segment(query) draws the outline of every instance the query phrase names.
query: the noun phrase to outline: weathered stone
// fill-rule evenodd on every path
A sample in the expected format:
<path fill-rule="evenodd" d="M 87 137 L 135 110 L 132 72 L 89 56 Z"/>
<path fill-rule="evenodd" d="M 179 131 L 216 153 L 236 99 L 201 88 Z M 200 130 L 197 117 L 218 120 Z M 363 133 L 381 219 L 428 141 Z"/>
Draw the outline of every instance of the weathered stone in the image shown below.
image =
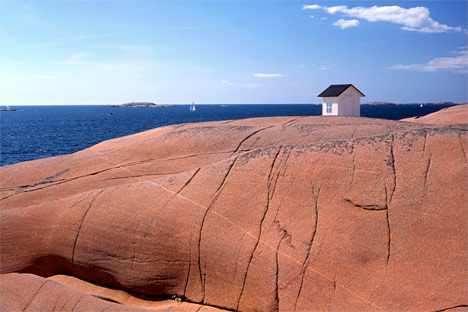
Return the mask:
<path fill-rule="evenodd" d="M 436 112 L 420 117 L 413 117 L 400 120 L 402 121 L 420 123 L 426 124 L 443 125 L 464 124 L 468 123 L 468 104 L 464 104 L 462 105 L 458 105 L 446 108 Z"/>
<path fill-rule="evenodd" d="M 26 272 L 46 277 L 61 273 L 140 294 L 164 296 L 177 295 L 190 302 L 232 310 L 249 311 L 315 311 L 437 310 L 468 305 L 468 247 L 466 243 L 468 212 L 467 133 L 464 129 L 350 117 L 276 117 L 170 126 L 104 142 L 75 154 L 13 165 L 0 168 L 2 190 L 1 273 Z"/>
<path fill-rule="evenodd" d="M 168 299 L 149 297 L 139 298 L 125 292 L 89 283 L 70 276 L 60 275 L 54 276 L 48 279 L 30 274 L 11 273 L 0 275 L 0 305 L 3 311 L 119 311 L 142 312 L 150 310 L 160 312 L 219 312 L 224 310 L 180 301 L 176 298 Z"/>

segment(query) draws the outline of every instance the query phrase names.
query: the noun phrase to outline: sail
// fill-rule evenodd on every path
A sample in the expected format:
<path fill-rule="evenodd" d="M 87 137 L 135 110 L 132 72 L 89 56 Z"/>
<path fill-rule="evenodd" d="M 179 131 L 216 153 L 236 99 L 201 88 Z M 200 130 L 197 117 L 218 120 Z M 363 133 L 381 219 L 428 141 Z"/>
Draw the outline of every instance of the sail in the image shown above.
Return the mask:
<path fill-rule="evenodd" d="M 191 113 L 192 112 L 193 112 L 197 109 L 195 108 L 195 104 L 193 101 L 190 108 Z"/>

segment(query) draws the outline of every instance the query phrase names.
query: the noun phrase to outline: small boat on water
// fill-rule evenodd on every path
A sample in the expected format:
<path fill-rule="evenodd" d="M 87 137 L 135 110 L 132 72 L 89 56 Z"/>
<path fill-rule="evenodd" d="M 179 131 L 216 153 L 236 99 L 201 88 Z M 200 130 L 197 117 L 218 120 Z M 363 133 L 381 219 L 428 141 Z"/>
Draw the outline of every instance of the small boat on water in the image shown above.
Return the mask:
<path fill-rule="evenodd" d="M 6 108 L 0 108 L 0 111 L 16 111 L 16 109 L 12 108 L 10 108 L 7 104 Z"/>
<path fill-rule="evenodd" d="M 193 101 L 190 107 L 190 111 L 192 112 L 195 112 L 196 111 L 195 104 Z"/>

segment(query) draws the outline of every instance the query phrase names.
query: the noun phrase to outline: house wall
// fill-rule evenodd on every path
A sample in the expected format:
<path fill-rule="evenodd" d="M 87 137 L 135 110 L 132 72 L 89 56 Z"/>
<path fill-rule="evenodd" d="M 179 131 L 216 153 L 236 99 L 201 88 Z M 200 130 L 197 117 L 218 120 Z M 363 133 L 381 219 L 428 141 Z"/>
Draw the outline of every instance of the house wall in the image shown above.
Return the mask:
<path fill-rule="evenodd" d="M 353 110 L 353 116 L 360 117 L 360 98 L 361 97 L 357 96 L 357 100 L 355 100 Z"/>
<path fill-rule="evenodd" d="M 339 104 L 339 98 L 337 97 L 323 97 L 322 106 L 322 115 L 325 116 L 337 116 L 338 114 L 339 107 L 338 102 Z M 332 111 L 331 113 L 327 113 L 326 110 L 326 103 L 332 103 Z"/>
<path fill-rule="evenodd" d="M 338 111 L 338 115 L 343 116 L 353 116 L 360 117 L 360 97 L 357 91 L 352 87 L 351 87 L 346 90 L 338 97 L 339 107 Z"/>

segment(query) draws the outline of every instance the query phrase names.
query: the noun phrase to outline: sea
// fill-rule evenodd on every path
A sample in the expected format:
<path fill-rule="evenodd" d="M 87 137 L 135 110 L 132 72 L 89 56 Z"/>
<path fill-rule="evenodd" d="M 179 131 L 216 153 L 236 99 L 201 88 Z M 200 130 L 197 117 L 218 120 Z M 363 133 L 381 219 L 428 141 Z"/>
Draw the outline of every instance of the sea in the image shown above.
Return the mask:
<path fill-rule="evenodd" d="M 106 140 L 128 135 L 155 128 L 175 124 L 210 121 L 229 120 L 257 117 L 286 116 L 321 116 L 321 105 L 303 104 L 243 104 L 241 105 L 196 105 L 196 112 L 191 112 L 188 105 L 175 105 L 171 107 L 155 108 L 121 108 L 102 105 L 64 106 L 17 106 L 15 111 L 0 111 L 0 166 L 37 159 L 74 153 Z M 409 117 L 425 115 L 453 105 L 454 104 L 426 104 L 422 106 L 418 104 L 385 104 L 381 105 L 361 105 L 361 116 L 366 117 L 396 120 Z"/>

